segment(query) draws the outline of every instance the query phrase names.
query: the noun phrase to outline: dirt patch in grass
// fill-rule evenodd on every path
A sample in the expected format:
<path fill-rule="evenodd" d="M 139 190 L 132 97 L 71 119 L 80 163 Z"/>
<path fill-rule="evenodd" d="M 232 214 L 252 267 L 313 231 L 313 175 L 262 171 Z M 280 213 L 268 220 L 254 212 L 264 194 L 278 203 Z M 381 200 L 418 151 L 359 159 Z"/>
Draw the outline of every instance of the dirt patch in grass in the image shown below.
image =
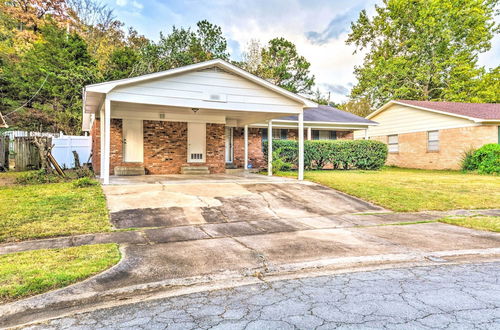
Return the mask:
<path fill-rule="evenodd" d="M 116 264 L 120 259 L 120 254 L 116 244 L 101 244 L 67 248 L 63 249 L 39 250 L 9 254 L 0 256 L 0 303 L 4 303 L 49 291 L 69 285 L 103 271 Z"/>

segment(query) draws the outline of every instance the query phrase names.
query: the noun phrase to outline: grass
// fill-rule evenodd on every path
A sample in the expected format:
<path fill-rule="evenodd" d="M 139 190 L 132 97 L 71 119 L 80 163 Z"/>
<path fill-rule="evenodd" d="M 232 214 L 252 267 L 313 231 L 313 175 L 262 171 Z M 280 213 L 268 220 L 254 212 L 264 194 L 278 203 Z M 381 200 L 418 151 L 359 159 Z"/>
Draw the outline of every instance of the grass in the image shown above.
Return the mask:
<path fill-rule="evenodd" d="M 439 220 L 440 222 L 474 229 L 491 231 L 496 232 L 500 232 L 500 217 L 486 216 L 472 216 L 470 217 L 447 217 Z"/>
<path fill-rule="evenodd" d="M 0 242 L 60 236 L 96 232 L 103 232 L 111 230 L 108 213 L 103 192 L 99 185 L 80 188 L 73 186 L 71 182 L 30 185 L 19 185 L 13 184 L 1 185 L 2 179 L 8 178 L 11 183 L 13 176 L 20 174 L 6 173 L 0 173 Z"/>
<path fill-rule="evenodd" d="M 305 179 L 325 185 L 379 205 L 394 211 L 407 212 L 432 210 L 497 208 L 500 204 L 500 176 L 465 173 L 456 171 L 422 170 L 394 168 L 387 167 L 377 171 L 354 170 L 350 171 L 305 171 Z M 290 176 L 296 176 L 295 172 L 282 172 L 277 175 Z"/>
<path fill-rule="evenodd" d="M 60 249 L 40 250 L 9 254 L 0 256 L 0 303 L 5 303 L 14 300 L 38 294 L 66 286 L 89 277 L 102 271 L 117 263 L 120 259 L 120 254 L 116 244 L 103 244 L 101 245 L 92 245 Z"/>

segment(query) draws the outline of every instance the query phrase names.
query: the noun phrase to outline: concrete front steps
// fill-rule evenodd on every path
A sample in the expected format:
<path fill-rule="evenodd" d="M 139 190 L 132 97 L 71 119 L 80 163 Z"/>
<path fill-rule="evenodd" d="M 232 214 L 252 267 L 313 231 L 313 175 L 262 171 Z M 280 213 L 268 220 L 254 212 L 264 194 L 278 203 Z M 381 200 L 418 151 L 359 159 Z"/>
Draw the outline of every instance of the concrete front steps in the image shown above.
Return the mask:
<path fill-rule="evenodd" d="M 210 174 L 210 172 L 208 166 L 182 166 L 181 169 L 181 174 L 190 175 L 206 175 Z"/>

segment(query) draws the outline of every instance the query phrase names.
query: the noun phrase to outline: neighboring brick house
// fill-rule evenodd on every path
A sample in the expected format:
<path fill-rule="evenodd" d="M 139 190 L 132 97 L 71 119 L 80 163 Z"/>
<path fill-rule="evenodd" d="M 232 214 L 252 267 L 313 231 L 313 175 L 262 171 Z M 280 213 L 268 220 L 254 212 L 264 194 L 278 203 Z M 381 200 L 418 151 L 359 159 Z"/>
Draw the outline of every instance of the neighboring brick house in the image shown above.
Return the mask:
<path fill-rule="evenodd" d="M 398 100 L 389 102 L 366 118 L 380 123 L 377 127 L 369 127 L 367 134 L 370 139 L 378 140 L 388 144 L 389 152 L 387 165 L 411 168 L 430 169 L 460 169 L 460 162 L 465 151 L 478 148 L 485 144 L 500 142 L 500 104 L 489 104 Z M 360 138 L 364 136 L 356 132 L 354 138 Z"/>
<path fill-rule="evenodd" d="M 279 129 L 277 137 L 297 138 L 301 147 L 304 138 L 352 138 L 353 130 L 364 129 L 376 123 L 330 107 L 320 106 L 304 97 L 287 91 L 220 59 L 216 59 L 183 67 L 147 75 L 86 86 L 84 91 L 83 130 L 90 131 L 93 142 L 92 161 L 94 169 L 107 184 L 111 175 L 138 173 L 155 174 L 168 174 L 189 173 L 196 174 L 225 173 L 228 162 L 233 167 L 265 167 L 261 140 L 266 137 L 266 129 Z M 303 159 L 299 151 L 298 177 L 303 178 Z M 303 134 L 299 134 L 298 127 L 304 127 Z"/>

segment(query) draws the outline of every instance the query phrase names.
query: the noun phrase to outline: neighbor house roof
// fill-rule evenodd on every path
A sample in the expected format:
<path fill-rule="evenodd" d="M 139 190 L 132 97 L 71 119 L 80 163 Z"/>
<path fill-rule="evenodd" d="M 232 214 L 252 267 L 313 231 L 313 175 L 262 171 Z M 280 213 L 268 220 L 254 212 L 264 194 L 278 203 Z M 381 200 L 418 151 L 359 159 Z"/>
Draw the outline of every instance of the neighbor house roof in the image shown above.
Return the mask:
<path fill-rule="evenodd" d="M 450 102 L 428 101 L 398 100 L 394 100 L 389 102 L 371 114 L 367 116 L 368 119 L 372 118 L 389 107 L 390 105 L 395 104 L 404 105 L 423 110 L 445 114 L 468 119 L 478 122 L 500 121 L 500 104 L 490 103 L 472 103 Z"/>
<path fill-rule="evenodd" d="M 377 125 L 377 123 L 373 121 L 333 107 L 325 105 L 320 105 L 317 107 L 304 109 L 304 122 L 308 123 L 327 123 L 350 124 L 358 124 L 373 125 Z M 287 116 L 274 120 L 277 121 L 297 121 L 299 117 L 295 116 Z"/>

